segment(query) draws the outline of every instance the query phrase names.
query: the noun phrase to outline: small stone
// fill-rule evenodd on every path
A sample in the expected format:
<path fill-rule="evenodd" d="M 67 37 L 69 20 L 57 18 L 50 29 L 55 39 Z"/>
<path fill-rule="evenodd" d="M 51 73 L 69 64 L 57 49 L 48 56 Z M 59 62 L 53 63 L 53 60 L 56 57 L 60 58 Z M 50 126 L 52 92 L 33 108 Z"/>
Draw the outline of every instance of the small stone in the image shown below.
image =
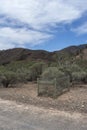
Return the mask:
<path fill-rule="evenodd" d="M 24 96 L 21 98 L 26 98 Z"/>
<path fill-rule="evenodd" d="M 82 105 L 82 108 L 84 108 L 84 105 Z"/>

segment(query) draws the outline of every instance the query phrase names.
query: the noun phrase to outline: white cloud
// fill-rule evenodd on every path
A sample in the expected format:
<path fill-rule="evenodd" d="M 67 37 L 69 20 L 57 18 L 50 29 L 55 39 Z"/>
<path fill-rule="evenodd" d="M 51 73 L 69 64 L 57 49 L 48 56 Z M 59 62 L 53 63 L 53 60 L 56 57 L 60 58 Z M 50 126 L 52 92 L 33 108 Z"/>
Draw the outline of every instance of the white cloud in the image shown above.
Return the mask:
<path fill-rule="evenodd" d="M 81 0 L 74 0 L 76 1 L 70 0 L 38 0 L 0 0 L 0 12 L 6 14 L 11 17 L 14 18 L 15 18 L 23 22 L 27 23 L 34 28 L 42 28 L 46 25 L 48 24 L 52 25 L 56 23 L 65 22 L 71 22 L 76 19 L 80 17 L 81 17 L 82 13 L 87 10 L 86 4 L 87 6 L 87 1 L 85 0 L 84 2 Z"/>
<path fill-rule="evenodd" d="M 16 43 L 19 45 L 23 45 L 27 43 L 28 43 L 31 45 L 39 44 L 44 41 L 54 36 L 50 34 L 49 35 L 49 31 L 51 31 L 51 28 L 49 27 L 56 27 L 58 24 L 63 23 L 70 23 L 77 19 L 81 17 L 86 10 L 87 12 L 87 0 L 81 1 L 83 0 L 0 0 L 0 14 L 2 14 L 6 16 L 7 17 L 2 19 L 1 18 L 0 23 L 8 24 L 8 28 L 5 27 L 0 29 L 0 40 L 2 44 L 2 39 L 9 39 L 9 42 L 14 43 L 12 44 Z M 12 25 L 20 24 L 21 23 L 27 24 L 30 27 L 34 29 L 32 30 L 28 29 L 26 30 L 25 28 L 19 29 L 18 28 L 16 29 L 9 27 Z M 10 22 L 12 23 L 6 23 L 7 18 L 16 19 Z M 48 33 L 43 33 L 43 32 L 48 31 Z M 17 22 L 17 24 L 15 20 L 19 21 Z M 39 31 L 34 31 L 37 30 Z"/>
<path fill-rule="evenodd" d="M 6 45 L 6 49 L 8 44 L 8 43 L 12 43 L 8 45 L 12 45 L 10 46 L 13 47 L 16 45 L 19 46 L 24 46 L 26 44 L 30 44 L 28 45 L 33 46 L 39 44 L 48 39 L 52 37 L 53 36 L 45 33 L 42 33 L 37 31 L 27 30 L 22 28 L 20 29 L 15 29 L 8 27 L 3 27 L 5 28 L 1 28 L 0 31 L 0 38 L 1 44 L 0 42 L 0 47 L 5 47 Z"/>
<path fill-rule="evenodd" d="M 87 34 L 87 22 L 78 27 L 74 29 L 71 30 L 73 31 L 79 35 L 86 34 Z"/>

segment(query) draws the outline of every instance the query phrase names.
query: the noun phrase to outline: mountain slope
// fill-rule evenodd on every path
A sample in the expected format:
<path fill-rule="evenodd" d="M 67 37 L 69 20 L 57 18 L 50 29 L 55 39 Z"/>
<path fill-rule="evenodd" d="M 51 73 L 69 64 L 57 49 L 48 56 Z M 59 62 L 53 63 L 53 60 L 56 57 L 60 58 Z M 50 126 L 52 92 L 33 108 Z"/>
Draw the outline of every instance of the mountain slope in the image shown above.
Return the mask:
<path fill-rule="evenodd" d="M 58 60 L 62 59 L 63 61 L 68 60 L 70 60 L 72 57 L 76 59 L 79 59 L 84 58 L 82 59 L 87 60 L 87 44 L 82 44 L 84 45 L 75 46 L 71 46 L 63 49 L 59 51 L 51 52 L 46 51 L 42 50 L 32 50 L 20 48 L 16 48 L 7 50 L 0 51 L 0 62 L 1 66 L 3 63 L 3 65 L 8 64 L 14 61 L 34 61 L 38 62 L 36 61 L 52 62 L 56 62 L 56 61 L 58 57 Z"/>
<path fill-rule="evenodd" d="M 6 50 L 4 51 L 0 51 L 0 64 L 4 64 L 2 65 L 7 64 L 14 61 L 51 61 L 49 62 L 53 61 L 53 60 L 51 55 L 53 54 L 43 50 L 32 50 L 20 48 L 15 48 L 13 49 Z"/>

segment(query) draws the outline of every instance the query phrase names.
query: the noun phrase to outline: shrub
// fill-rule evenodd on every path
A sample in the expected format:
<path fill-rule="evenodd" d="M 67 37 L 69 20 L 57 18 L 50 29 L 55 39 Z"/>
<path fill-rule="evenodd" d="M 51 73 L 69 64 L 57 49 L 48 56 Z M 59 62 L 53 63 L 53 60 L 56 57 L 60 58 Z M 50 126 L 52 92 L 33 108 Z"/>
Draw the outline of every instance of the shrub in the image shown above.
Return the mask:
<path fill-rule="evenodd" d="M 18 63 L 16 67 L 16 62 L 9 65 L 5 66 L 0 66 L 0 81 L 4 87 L 8 87 L 11 83 L 12 84 L 19 82 L 24 82 L 24 83 L 28 81 L 32 81 L 37 79 L 37 76 L 38 78 L 41 74 L 43 70 L 46 65 L 46 64 L 42 62 L 38 63 L 34 63 L 33 65 L 28 63 L 26 64 L 22 64 Z"/>
<path fill-rule="evenodd" d="M 74 72 L 72 73 L 73 81 L 76 82 L 81 82 L 86 83 L 87 81 L 87 73 L 83 71 L 78 71 L 80 72 Z"/>
<path fill-rule="evenodd" d="M 8 67 L 1 66 L 0 69 L 0 80 L 1 84 L 5 87 L 7 87 L 11 84 L 14 84 L 18 82 L 24 82 L 28 81 L 30 73 L 31 72 L 27 69 L 22 67 L 20 69 L 18 68 L 15 72 L 8 69 L 6 68 Z"/>
<path fill-rule="evenodd" d="M 70 82 L 73 82 L 71 83 L 76 82 L 82 82 L 87 83 L 87 73 L 86 68 L 84 71 L 84 67 L 80 67 L 79 65 L 74 63 L 75 64 L 69 64 L 61 65 L 63 66 L 59 67 L 59 70 L 65 73 L 65 75 L 68 75 L 70 79 Z"/>
<path fill-rule="evenodd" d="M 39 78 L 40 76 L 45 68 L 46 68 L 46 64 L 42 62 L 38 63 L 36 63 L 30 67 L 31 75 L 32 82 L 33 80 L 37 80 L 38 76 Z"/>
<path fill-rule="evenodd" d="M 16 73 L 18 76 L 18 81 L 20 82 L 24 82 L 31 81 L 31 71 L 28 69 L 23 67 L 19 69 L 17 69 Z"/>
<path fill-rule="evenodd" d="M 45 70 L 42 74 L 41 77 L 44 79 L 52 79 L 64 76 L 64 73 L 57 69 L 59 68 L 56 67 L 49 67 L 46 69 Z"/>
<path fill-rule="evenodd" d="M 17 79 L 17 75 L 13 72 L 9 71 L 5 71 L 2 73 L 0 73 L 0 80 L 3 86 L 6 87 L 7 87 L 11 84 L 16 83 Z"/>

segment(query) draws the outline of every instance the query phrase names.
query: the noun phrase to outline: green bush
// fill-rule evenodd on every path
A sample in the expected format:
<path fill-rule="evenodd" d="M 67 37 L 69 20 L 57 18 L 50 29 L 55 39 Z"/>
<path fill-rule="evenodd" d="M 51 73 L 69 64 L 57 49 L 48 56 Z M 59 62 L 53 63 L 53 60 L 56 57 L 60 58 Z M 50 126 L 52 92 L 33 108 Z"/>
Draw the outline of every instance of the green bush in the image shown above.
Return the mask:
<path fill-rule="evenodd" d="M 38 62 L 40 63 L 36 63 L 30 67 L 31 75 L 31 77 L 32 81 L 37 80 L 38 76 L 39 78 L 40 76 L 45 68 L 46 68 L 46 64 L 42 62 Z"/>
<path fill-rule="evenodd" d="M 87 81 L 87 73 L 83 71 L 78 71 L 80 72 L 74 72 L 72 73 L 73 81 L 74 82 L 81 82 L 86 83 Z"/>
<path fill-rule="evenodd" d="M 31 63 L 24 64 L 23 62 L 22 65 L 19 61 L 19 63 L 14 62 L 16 63 L 12 63 L 6 66 L 0 66 L 0 81 L 4 87 L 8 87 L 11 83 L 12 84 L 20 82 L 24 82 L 24 83 L 28 81 L 33 81 L 37 79 L 37 76 L 38 78 L 41 74 L 46 65 L 46 64 L 42 62 L 36 63 L 32 64 L 34 63 L 29 64 Z"/>
<path fill-rule="evenodd" d="M 57 69 L 59 68 L 56 67 L 49 67 L 46 69 L 45 70 L 42 74 L 41 77 L 44 79 L 52 79 L 64 76 L 64 73 Z"/>
<path fill-rule="evenodd" d="M 60 67 L 59 70 L 60 70 L 66 74 L 64 75 L 68 75 L 70 79 L 70 82 L 74 83 L 72 82 L 79 82 L 77 81 L 82 82 L 82 81 L 85 82 L 87 81 L 87 72 L 83 69 L 85 68 L 82 68 L 78 65 L 74 63 L 75 64 L 67 64 Z"/>
<path fill-rule="evenodd" d="M 17 79 L 17 75 L 13 72 L 11 71 L 7 71 L 7 70 L 3 72 L 0 72 L 0 78 L 1 84 L 5 87 L 7 87 L 11 84 L 16 83 Z"/>
<path fill-rule="evenodd" d="M 29 78 L 30 74 L 30 71 L 28 69 L 21 67 L 22 68 L 17 68 L 16 71 L 9 70 L 7 67 L 3 66 L 1 66 L 0 69 L 0 81 L 1 83 L 4 87 L 8 87 L 11 83 L 12 84 L 19 82 L 24 82 L 28 81 L 30 77 Z"/>

